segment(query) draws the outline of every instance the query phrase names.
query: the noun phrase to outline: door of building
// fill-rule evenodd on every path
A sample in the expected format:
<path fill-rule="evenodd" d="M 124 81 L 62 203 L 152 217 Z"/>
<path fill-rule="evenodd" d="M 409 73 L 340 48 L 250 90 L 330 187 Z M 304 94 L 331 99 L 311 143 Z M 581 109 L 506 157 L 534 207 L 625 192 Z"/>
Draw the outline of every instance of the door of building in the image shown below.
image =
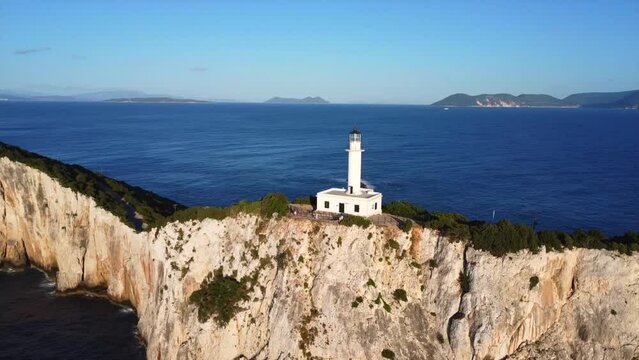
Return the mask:
<path fill-rule="evenodd" d="M 339 203 L 339 211 L 340 213 L 344 213 L 344 203 Z"/>

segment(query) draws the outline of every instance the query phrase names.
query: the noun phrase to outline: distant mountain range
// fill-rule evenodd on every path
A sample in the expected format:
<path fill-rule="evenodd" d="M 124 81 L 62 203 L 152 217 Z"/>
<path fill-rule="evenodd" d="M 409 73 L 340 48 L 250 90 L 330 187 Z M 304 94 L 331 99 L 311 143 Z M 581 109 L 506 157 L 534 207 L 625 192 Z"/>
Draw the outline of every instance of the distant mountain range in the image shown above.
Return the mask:
<path fill-rule="evenodd" d="M 598 92 L 573 94 L 568 96 L 563 99 L 559 99 L 549 95 L 541 94 L 523 94 L 516 96 L 509 94 L 483 94 L 474 96 L 462 93 L 454 94 L 432 104 L 434 106 L 469 107 L 587 107 L 639 109 L 639 90 L 616 92 Z"/>
<path fill-rule="evenodd" d="M 181 102 L 183 103 L 206 102 L 201 100 L 185 99 L 178 97 L 174 97 L 163 95 L 151 95 L 138 91 L 105 91 L 91 92 L 69 95 L 52 95 L 28 93 L 24 93 L 8 90 L 0 90 L 0 100 L 7 101 L 47 101 L 72 102 L 95 101 L 126 102 L 170 102 L 174 103 Z"/>
<path fill-rule="evenodd" d="M 302 99 L 291 98 L 274 97 L 264 102 L 267 103 L 292 104 L 329 104 L 329 102 L 320 97 L 306 97 Z"/>
<path fill-rule="evenodd" d="M 187 99 L 167 97 L 140 97 L 138 98 L 117 98 L 105 100 L 107 102 L 132 103 L 208 103 L 208 101 L 197 100 L 191 99 Z"/>

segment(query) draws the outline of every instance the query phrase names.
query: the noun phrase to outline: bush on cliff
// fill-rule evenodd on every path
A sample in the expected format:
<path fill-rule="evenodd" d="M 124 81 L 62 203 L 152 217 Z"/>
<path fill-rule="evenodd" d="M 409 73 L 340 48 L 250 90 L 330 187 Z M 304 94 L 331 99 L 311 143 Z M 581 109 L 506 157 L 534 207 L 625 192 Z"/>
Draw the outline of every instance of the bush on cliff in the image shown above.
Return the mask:
<path fill-rule="evenodd" d="M 450 238 L 455 241 L 462 241 L 470 238 L 470 232 L 469 223 L 465 216 L 456 213 L 436 212 L 431 213 L 431 219 L 425 223 L 425 226 L 439 231 L 442 235 Z"/>
<path fill-rule="evenodd" d="M 289 211 L 288 207 L 289 201 L 286 195 L 282 193 L 267 193 L 261 200 L 261 204 L 260 211 L 263 216 L 269 217 L 275 214 L 282 216 L 286 215 Z"/>
<path fill-rule="evenodd" d="M 529 249 L 534 252 L 539 251 L 539 244 L 537 236 L 530 226 L 519 224 L 513 224 L 507 220 L 502 220 L 496 224 L 486 223 L 471 228 L 471 235 L 473 246 L 477 249 L 488 251 L 495 256 L 502 256 L 507 253 L 514 252 L 524 249 Z"/>
<path fill-rule="evenodd" d="M 348 226 L 358 226 L 363 228 L 367 228 L 371 225 L 371 221 L 368 219 L 363 217 L 352 215 L 345 215 L 344 218 L 339 221 L 340 226 L 341 225 Z"/>
<path fill-rule="evenodd" d="M 400 229 L 405 232 L 409 234 L 412 229 L 413 225 L 413 222 L 409 219 L 405 220 L 400 226 Z"/>
<path fill-rule="evenodd" d="M 198 306 L 198 320 L 203 323 L 213 316 L 219 326 L 226 326 L 236 313 L 241 309 L 238 304 L 249 299 L 249 291 L 247 283 L 244 279 L 240 281 L 232 277 L 223 275 L 223 267 L 216 269 L 214 274 L 210 273 L 202 282 L 199 290 L 194 291 L 189 298 L 189 302 Z"/>
<path fill-rule="evenodd" d="M 184 209 L 184 206 L 171 200 L 145 190 L 91 171 L 81 166 L 68 164 L 30 152 L 14 146 L 0 142 L 0 157 L 6 157 L 12 161 L 19 162 L 33 168 L 41 171 L 57 181 L 62 186 L 77 192 L 93 198 L 97 205 L 115 215 L 125 224 L 137 230 L 142 230 L 135 224 L 141 221 L 134 219 L 135 211 L 142 216 L 145 223 L 152 224 L 180 209 Z"/>
<path fill-rule="evenodd" d="M 311 197 L 309 196 L 299 196 L 301 197 L 297 197 L 293 202 L 295 204 L 306 205 L 310 205 L 312 204 Z"/>
<path fill-rule="evenodd" d="M 429 220 L 430 216 L 428 212 L 423 208 L 419 206 L 406 201 L 395 201 L 384 204 L 382 207 L 384 213 L 385 213 L 419 221 L 425 221 Z"/>

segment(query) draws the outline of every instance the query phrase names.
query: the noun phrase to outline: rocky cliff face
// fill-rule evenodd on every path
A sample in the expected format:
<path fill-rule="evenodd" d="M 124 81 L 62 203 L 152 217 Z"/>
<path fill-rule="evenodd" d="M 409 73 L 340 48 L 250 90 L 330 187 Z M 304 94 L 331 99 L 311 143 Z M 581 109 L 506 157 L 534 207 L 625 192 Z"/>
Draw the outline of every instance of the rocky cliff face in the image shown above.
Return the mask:
<path fill-rule="evenodd" d="M 137 233 L 85 196 L 72 192 L 37 170 L 0 157 L 0 262 L 16 265 L 32 264 L 57 271 L 57 285 L 60 292 L 80 287 L 104 287 L 113 299 L 130 301 L 138 311 L 140 332 L 147 342 L 148 359 L 301 359 L 305 358 L 348 359 L 380 358 L 384 348 L 393 351 L 398 359 L 498 359 L 508 356 L 518 359 L 632 359 L 639 356 L 639 257 L 592 250 L 531 254 L 522 252 L 498 258 L 440 237 L 436 232 L 415 226 L 409 235 L 392 226 L 365 229 L 291 218 L 265 220 L 245 215 L 225 219 L 172 223 L 156 231 Z M 214 321 L 198 322 L 196 306 L 188 304 L 188 298 L 208 273 L 222 266 L 226 274 L 257 275 L 257 283 L 241 310 L 224 328 Z M 467 274 L 467 289 L 463 294 L 459 282 L 460 273 Z M 405 290 L 407 302 L 393 298 L 396 289 Z M 540 282 L 531 288 L 531 277 L 536 276 Z"/>

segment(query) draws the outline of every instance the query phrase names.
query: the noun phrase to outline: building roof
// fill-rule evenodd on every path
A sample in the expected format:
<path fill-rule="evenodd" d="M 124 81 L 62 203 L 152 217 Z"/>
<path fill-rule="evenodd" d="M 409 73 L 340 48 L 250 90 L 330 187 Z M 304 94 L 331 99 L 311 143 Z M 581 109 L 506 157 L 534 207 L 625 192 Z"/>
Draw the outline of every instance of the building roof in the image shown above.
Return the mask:
<path fill-rule="evenodd" d="M 361 133 L 356 127 L 349 133 L 352 134 L 361 134 Z"/>
<path fill-rule="evenodd" d="M 381 195 L 381 193 L 368 189 L 362 189 L 361 193 L 356 195 L 347 193 L 346 189 L 336 188 L 332 188 L 319 192 L 318 194 L 334 195 L 338 196 L 358 198 L 367 199 L 373 198 Z"/>

